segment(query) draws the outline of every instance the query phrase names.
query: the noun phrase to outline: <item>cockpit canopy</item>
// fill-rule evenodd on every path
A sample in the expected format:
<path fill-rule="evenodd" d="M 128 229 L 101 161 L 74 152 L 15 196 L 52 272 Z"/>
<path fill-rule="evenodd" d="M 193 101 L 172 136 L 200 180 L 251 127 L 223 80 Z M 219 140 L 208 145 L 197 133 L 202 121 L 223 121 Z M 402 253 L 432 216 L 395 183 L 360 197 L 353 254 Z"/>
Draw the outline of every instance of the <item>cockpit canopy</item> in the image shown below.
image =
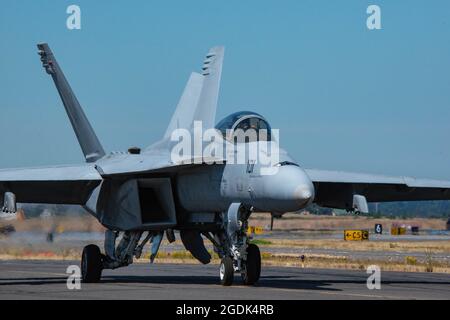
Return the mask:
<path fill-rule="evenodd" d="M 256 134 L 256 138 L 258 141 L 263 140 L 271 141 L 271 129 L 269 124 L 264 117 L 257 113 L 248 111 L 240 111 L 242 112 L 237 112 L 230 115 L 225 118 L 218 123 L 215 128 L 219 130 L 222 134 L 224 138 L 230 140 L 233 136 L 235 130 L 241 129 L 245 132 L 249 129 L 254 129 Z"/>

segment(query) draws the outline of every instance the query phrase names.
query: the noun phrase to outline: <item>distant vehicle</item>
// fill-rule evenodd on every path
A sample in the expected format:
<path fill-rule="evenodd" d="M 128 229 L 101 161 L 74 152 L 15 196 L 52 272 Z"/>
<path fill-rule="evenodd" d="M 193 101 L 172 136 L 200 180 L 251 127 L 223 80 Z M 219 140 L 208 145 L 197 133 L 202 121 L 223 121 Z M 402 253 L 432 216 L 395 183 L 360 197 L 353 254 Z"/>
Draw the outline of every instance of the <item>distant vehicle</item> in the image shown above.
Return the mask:
<path fill-rule="evenodd" d="M 106 154 L 48 45 L 38 44 L 39 54 L 45 70 L 52 77 L 85 157 L 86 164 L 0 170 L 0 193 L 4 199 L 4 212 L 12 213 L 16 212 L 16 203 L 81 204 L 106 227 L 104 254 L 95 244 L 84 247 L 81 264 L 83 282 L 98 282 L 103 269 L 113 269 L 130 265 L 135 257 L 139 258 L 146 243 L 151 242 L 151 262 L 155 258 L 164 234 L 171 243 L 175 238 L 174 230 L 179 230 L 181 239 L 186 249 L 202 263 L 210 263 L 211 257 L 204 245 L 203 236 L 211 241 L 221 260 L 219 274 L 222 285 L 232 285 L 235 273 L 241 274 L 244 284 L 251 285 L 259 280 L 261 267 L 260 251 L 257 246 L 250 243 L 247 233 L 248 219 L 254 211 L 270 212 L 275 216 L 302 209 L 313 202 L 322 206 L 358 212 L 368 212 L 368 202 L 450 199 L 450 182 L 343 172 L 303 169 L 284 149 L 279 149 L 277 163 L 266 165 L 259 161 L 235 164 L 219 157 L 207 159 L 189 155 L 177 161 L 173 161 L 173 148 L 179 141 L 171 140 L 173 132 L 182 129 L 195 136 L 195 121 L 201 121 L 203 129 L 216 128 L 221 134 L 212 147 L 234 146 L 243 147 L 257 146 L 257 157 L 270 155 L 263 146 L 278 147 L 278 141 L 271 135 L 257 135 L 255 140 L 234 141 L 234 132 L 253 129 L 271 133 L 269 122 L 260 114 L 250 111 L 235 112 L 217 124 L 215 119 L 224 52 L 224 47 L 213 47 L 206 56 L 201 73 L 192 73 L 166 131 L 162 139 L 142 151 L 138 148 L 130 148 L 127 152 Z M 311 137 L 298 137 L 305 140 Z"/>

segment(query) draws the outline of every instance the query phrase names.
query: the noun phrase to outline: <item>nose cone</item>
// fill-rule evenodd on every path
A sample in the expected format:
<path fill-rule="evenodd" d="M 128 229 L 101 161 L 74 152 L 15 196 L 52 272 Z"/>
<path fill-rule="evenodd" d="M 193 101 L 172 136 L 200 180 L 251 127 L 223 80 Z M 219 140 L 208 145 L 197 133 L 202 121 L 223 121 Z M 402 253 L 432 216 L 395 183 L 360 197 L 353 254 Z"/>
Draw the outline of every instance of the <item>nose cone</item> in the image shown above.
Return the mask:
<path fill-rule="evenodd" d="M 300 185 L 295 189 L 293 197 L 298 203 L 302 204 L 306 202 L 309 202 L 313 197 L 313 190 L 309 184 L 302 184 L 304 185 Z"/>
<path fill-rule="evenodd" d="M 264 176 L 264 195 L 266 207 L 269 210 L 273 212 L 287 212 L 300 210 L 312 202 L 314 198 L 314 187 L 310 179 L 304 171 L 299 167 L 292 165 L 288 165 L 279 167 L 278 170 L 272 175 Z"/>

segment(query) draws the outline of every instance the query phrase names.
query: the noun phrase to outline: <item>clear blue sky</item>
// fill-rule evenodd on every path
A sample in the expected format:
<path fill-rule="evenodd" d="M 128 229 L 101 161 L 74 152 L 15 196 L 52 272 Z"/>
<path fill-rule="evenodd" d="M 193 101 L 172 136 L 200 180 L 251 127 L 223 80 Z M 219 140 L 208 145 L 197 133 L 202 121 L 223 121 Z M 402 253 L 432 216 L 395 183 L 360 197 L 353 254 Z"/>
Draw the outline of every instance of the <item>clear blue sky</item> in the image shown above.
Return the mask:
<path fill-rule="evenodd" d="M 34 1 L 2 0 L 0 4 L 0 111 L 0 167 L 13 167 L 83 162 L 81 152 L 50 77 L 42 70 L 35 46 L 37 42 L 49 42 L 106 150 L 123 150 L 132 145 L 145 147 L 163 134 L 190 72 L 199 69 L 204 55 L 211 46 L 223 44 L 226 50 L 218 118 L 242 109 L 251 109 L 266 116 L 274 128 L 280 128 L 282 145 L 304 166 L 310 167 L 450 179 L 450 2 L 445 0 L 425 1 L 349 1 L 137 1 Z M 382 11 L 382 31 L 369 31 L 366 27 L 366 9 L 369 4 L 378 4 Z M 66 7 L 77 3 L 82 9 L 82 30 L 69 31 L 66 27 Z"/>

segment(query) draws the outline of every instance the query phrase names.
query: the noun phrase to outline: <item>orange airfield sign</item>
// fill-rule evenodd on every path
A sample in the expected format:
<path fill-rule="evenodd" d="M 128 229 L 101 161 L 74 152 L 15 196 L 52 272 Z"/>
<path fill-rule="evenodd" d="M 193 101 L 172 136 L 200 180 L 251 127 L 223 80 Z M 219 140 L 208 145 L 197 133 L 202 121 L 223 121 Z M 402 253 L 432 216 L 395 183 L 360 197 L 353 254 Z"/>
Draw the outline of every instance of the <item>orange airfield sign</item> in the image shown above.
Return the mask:
<path fill-rule="evenodd" d="M 344 240 L 349 241 L 359 241 L 368 240 L 369 238 L 369 231 L 367 230 L 345 230 L 344 233 Z"/>

